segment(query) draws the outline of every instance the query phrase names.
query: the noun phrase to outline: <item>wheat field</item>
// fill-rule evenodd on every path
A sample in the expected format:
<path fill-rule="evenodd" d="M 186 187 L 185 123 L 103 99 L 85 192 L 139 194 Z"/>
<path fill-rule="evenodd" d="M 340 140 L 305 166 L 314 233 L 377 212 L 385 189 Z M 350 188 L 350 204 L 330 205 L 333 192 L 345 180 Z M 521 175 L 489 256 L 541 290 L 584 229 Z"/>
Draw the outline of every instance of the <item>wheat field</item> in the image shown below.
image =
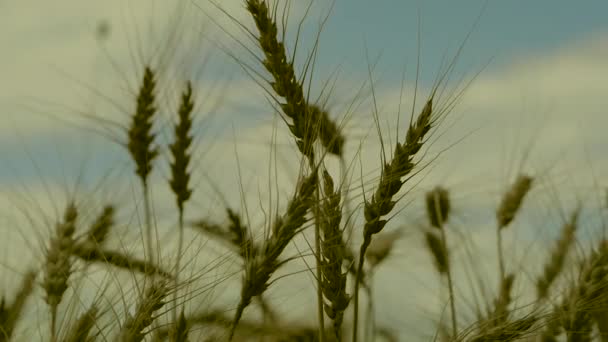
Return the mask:
<path fill-rule="evenodd" d="M 604 76 L 608 74 L 606 37 L 571 47 L 544 60 L 491 68 L 490 57 L 475 55 L 474 41 L 498 5 L 487 2 L 472 7 L 463 29 L 449 38 L 455 45 L 428 48 L 437 42 L 426 41 L 423 11 L 411 11 L 412 63 L 406 68 L 382 67 L 383 53 L 393 57 L 390 40 L 382 53 L 372 50 L 387 37 L 336 37 L 336 26 L 360 2 L 263 0 L 146 2 L 135 0 L 103 20 L 82 19 L 89 35 L 81 36 L 68 24 L 45 28 L 70 36 L 81 50 L 53 46 L 59 67 L 40 66 L 61 75 L 62 83 L 50 85 L 46 75 L 34 71 L 0 81 L 7 91 L 23 94 L 9 116 L 1 127 L 3 260 L 0 317 L 0 341 L 593 341 L 608 341 L 608 262 L 606 164 Z M 362 41 L 359 72 L 342 72 L 335 55 L 341 51 L 355 62 L 347 39 Z M 556 101 L 554 117 L 542 108 L 540 94 Z M 56 6 L 84 12 L 86 7 L 67 1 Z M 16 12 L 3 18 L 17 27 L 21 17 Z M 25 29 L 13 46 L 29 45 Z M 361 11 L 372 20 L 381 5 Z M 38 56 L 28 55 L 21 58 L 35 64 Z"/>

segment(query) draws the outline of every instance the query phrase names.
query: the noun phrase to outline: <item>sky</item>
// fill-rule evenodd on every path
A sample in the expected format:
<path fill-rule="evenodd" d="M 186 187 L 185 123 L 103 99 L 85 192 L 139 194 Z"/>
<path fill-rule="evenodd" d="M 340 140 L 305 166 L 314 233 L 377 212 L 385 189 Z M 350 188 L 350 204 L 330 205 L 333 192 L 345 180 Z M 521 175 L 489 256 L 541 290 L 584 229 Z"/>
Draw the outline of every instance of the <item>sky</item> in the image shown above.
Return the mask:
<path fill-rule="evenodd" d="M 454 259 L 464 265 L 457 280 L 461 294 L 469 296 L 465 270 L 481 269 L 490 287 L 495 276 L 493 211 L 501 195 L 520 171 L 535 175 L 535 185 L 514 228 L 505 233 L 512 268 L 543 256 L 577 199 L 585 203 L 580 241 L 589 241 L 602 225 L 603 185 L 607 183 L 608 160 L 606 154 L 608 47 L 608 1 L 494 1 L 462 0 L 457 3 L 437 0 L 413 1 L 315 0 L 307 13 L 307 1 L 291 1 L 286 41 L 301 73 L 323 23 L 311 76 L 306 78 L 310 98 L 324 104 L 343 125 L 347 140 L 346 159 L 351 167 L 354 194 L 363 186 L 369 194 L 378 178 L 380 146 L 374 123 L 371 79 L 379 123 L 386 145 L 394 144 L 398 128 L 403 136 L 411 110 L 417 111 L 437 80 L 449 70 L 438 108 L 457 100 L 431 138 L 426 161 L 438 157 L 423 168 L 404 193 L 399 213 L 386 229 L 406 227 L 404 237 L 395 244 L 394 256 L 376 273 L 378 321 L 398 331 L 401 337 L 415 336 L 427 341 L 440 305 L 435 302 L 439 288 L 426 251 L 419 248 L 424 217 L 421 204 L 424 192 L 439 184 L 451 189 L 454 203 Z M 196 139 L 193 178 L 198 186 L 186 216 L 217 218 L 223 200 L 247 213 L 253 226 L 264 227 L 264 213 L 292 195 L 298 169 L 297 150 L 260 83 L 259 49 L 226 13 L 252 30 L 253 26 L 240 0 L 220 2 L 224 13 L 207 0 L 179 1 L 114 0 L 97 3 L 68 0 L 46 1 L 0 1 L 0 111 L 4 117 L 0 130 L 0 185 L 3 231 L 2 273 L 16 275 L 27 265 L 41 265 L 46 239 L 66 200 L 76 193 L 91 218 L 104 201 L 117 201 L 126 208 L 120 214 L 124 222 L 137 222 L 131 206 L 138 190 L 130 161 L 122 144 L 144 63 L 153 65 L 159 70 L 160 122 L 156 127 L 161 145 L 171 140 L 171 111 L 186 80 L 192 80 L 200 104 L 197 108 Z M 169 171 L 167 150 L 163 150 L 154 179 L 155 208 L 159 222 L 174 222 L 173 200 L 166 186 Z M 270 297 L 288 307 L 309 295 L 312 278 L 306 271 L 284 279 L 303 286 L 271 289 Z M 481 258 L 467 261 L 465 253 L 469 242 Z M 305 304 L 289 316 L 311 319 Z M 307 14 L 296 46 L 298 22 Z M 328 168 L 338 172 L 338 163 L 329 159 Z M 17 283 L 6 279 L 4 288 L 7 292 Z M 528 279 L 522 279 L 515 288 L 526 289 Z M 99 36 L 100 25 L 110 28 L 105 36 Z M 472 316 L 471 308 L 461 303 L 461 309 Z M 295 247 L 308 248 L 302 238 Z M 170 228 L 158 228 L 171 238 Z M 399 293 L 417 293 L 402 299 Z"/>

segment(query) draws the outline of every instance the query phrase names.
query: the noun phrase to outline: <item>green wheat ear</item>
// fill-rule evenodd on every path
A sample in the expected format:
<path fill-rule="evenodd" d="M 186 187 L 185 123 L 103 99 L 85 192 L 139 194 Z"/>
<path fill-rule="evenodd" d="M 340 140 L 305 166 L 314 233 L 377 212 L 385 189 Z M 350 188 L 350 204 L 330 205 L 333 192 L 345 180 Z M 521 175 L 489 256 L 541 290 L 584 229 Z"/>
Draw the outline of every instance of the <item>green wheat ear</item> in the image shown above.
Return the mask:
<path fill-rule="evenodd" d="M 152 132 L 153 118 L 156 111 L 155 100 L 155 90 L 156 84 L 154 72 L 149 67 L 145 67 L 144 75 L 137 99 L 136 111 L 133 116 L 131 126 L 128 132 L 128 149 L 136 165 L 136 173 L 145 185 L 152 168 L 152 163 L 159 153 L 157 147 L 153 146 L 155 136 Z"/>

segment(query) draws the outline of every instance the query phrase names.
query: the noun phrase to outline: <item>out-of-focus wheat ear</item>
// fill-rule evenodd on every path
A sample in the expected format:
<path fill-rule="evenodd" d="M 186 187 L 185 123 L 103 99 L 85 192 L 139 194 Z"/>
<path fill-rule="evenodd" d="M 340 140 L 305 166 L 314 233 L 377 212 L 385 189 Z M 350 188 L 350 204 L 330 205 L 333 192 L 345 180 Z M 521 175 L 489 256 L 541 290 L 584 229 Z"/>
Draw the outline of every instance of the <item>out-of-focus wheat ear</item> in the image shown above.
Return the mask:
<path fill-rule="evenodd" d="M 29 271 L 24 276 L 17 293 L 11 305 L 8 307 L 3 296 L 0 305 L 0 342 L 6 341 L 10 341 L 15 328 L 20 318 L 28 298 L 30 297 L 34 289 L 37 273 L 33 271 Z"/>
<path fill-rule="evenodd" d="M 144 75 L 137 99 L 136 109 L 133 115 L 130 127 L 128 131 L 128 142 L 127 147 L 136 166 L 135 174 L 139 177 L 142 184 L 142 190 L 144 202 L 145 237 L 147 258 L 152 261 L 154 257 L 154 252 L 152 230 L 152 223 L 150 201 L 148 191 L 148 178 L 152 169 L 153 161 L 159 154 L 158 148 L 154 144 L 155 135 L 152 131 L 154 123 L 154 116 L 157 109 L 155 103 L 156 93 L 156 86 L 155 75 L 151 68 L 146 66 L 144 71 Z"/>
<path fill-rule="evenodd" d="M 113 251 L 103 249 L 85 244 L 76 244 L 72 253 L 77 257 L 88 263 L 100 263 L 109 265 L 130 271 L 136 271 L 149 276 L 161 276 L 168 279 L 173 279 L 174 277 L 171 273 L 163 269 L 155 264 L 148 261 L 141 260 L 129 255 Z"/>
<path fill-rule="evenodd" d="M 567 254 L 575 239 L 575 235 L 578 225 L 578 218 L 580 209 L 573 212 L 568 222 L 566 222 L 562 228 L 561 236 L 552 251 L 548 262 L 545 264 L 542 276 L 538 278 L 536 283 L 537 297 L 540 300 L 545 299 L 548 295 L 551 286 L 562 271 Z"/>
<path fill-rule="evenodd" d="M 502 341 L 517 341 L 530 333 L 531 328 L 535 325 L 538 320 L 537 316 L 528 316 L 517 320 L 509 321 L 494 328 L 486 330 L 485 329 L 479 334 L 469 339 L 465 340 L 469 342 L 479 342 Z"/>
<path fill-rule="evenodd" d="M 167 284 L 163 281 L 156 281 L 147 288 L 139 300 L 134 314 L 128 316 L 121 328 L 118 336 L 117 341 L 124 342 L 141 342 L 147 333 L 143 331 L 151 325 L 155 318 L 154 313 L 162 308 L 165 304 L 164 300 L 167 295 Z"/>
<path fill-rule="evenodd" d="M 511 294 L 513 285 L 515 278 L 515 274 L 508 274 L 502 281 L 500 285 L 500 290 L 498 296 L 494 302 L 494 308 L 490 318 L 490 326 L 495 327 L 505 324 L 509 319 L 509 306 L 512 299 Z"/>
<path fill-rule="evenodd" d="M 433 257 L 434 263 L 437 270 L 440 274 L 445 275 L 449 267 L 449 262 L 447 252 L 444 248 L 441 238 L 437 236 L 434 232 L 428 231 L 425 234 L 425 239 L 427 247 L 431 253 Z"/>
<path fill-rule="evenodd" d="M 506 227 L 510 224 L 521 207 L 525 197 L 530 190 L 533 182 L 533 178 L 521 173 L 511 187 L 503 196 L 496 212 L 496 216 L 499 229 L 502 229 Z"/>
<path fill-rule="evenodd" d="M 53 341 L 56 339 L 56 324 L 57 308 L 62 300 L 64 294 L 68 287 L 68 281 L 72 271 L 71 257 L 74 244 L 73 235 L 75 231 L 78 212 L 74 203 L 69 203 L 65 210 L 63 220 L 56 225 L 55 234 L 52 238 L 46 257 L 46 262 L 44 270 L 44 277 L 42 286 L 45 291 L 46 295 L 45 299 L 49 306 L 51 311 L 51 337 Z"/>
<path fill-rule="evenodd" d="M 319 138 L 323 147 L 327 150 L 328 153 L 341 157 L 343 156 L 344 150 L 345 138 L 338 126 L 331 118 L 326 110 L 322 110 L 318 105 L 309 105 L 309 110 L 315 111 L 316 114 L 311 117 L 318 119 Z"/>
<path fill-rule="evenodd" d="M 183 219 L 185 202 L 190 199 L 193 190 L 190 186 L 190 177 L 189 166 L 191 157 L 190 154 L 190 149 L 192 142 L 191 130 L 192 126 L 192 113 L 194 108 L 194 104 L 192 96 L 192 87 L 190 82 L 187 82 L 186 87 L 181 96 L 181 102 L 178 111 L 178 120 L 174 127 L 174 142 L 169 146 L 173 160 L 170 165 L 171 169 L 171 178 L 169 181 L 170 186 L 175 196 L 179 215 L 178 224 L 178 246 L 175 267 L 175 275 L 176 287 L 179 282 L 179 275 L 183 253 L 184 235 L 184 224 Z M 174 299 L 175 303 L 173 315 L 173 320 L 177 321 L 177 307 L 178 291 L 174 291 Z"/>
<path fill-rule="evenodd" d="M 521 207 L 522 204 L 525 197 L 530 190 L 533 182 L 533 178 L 524 174 L 520 174 L 507 192 L 504 194 L 496 211 L 496 215 L 498 228 L 497 233 L 497 249 L 499 269 L 499 282 L 503 281 L 505 277 L 505 270 L 502 237 L 501 231 L 510 224 Z"/>
<path fill-rule="evenodd" d="M 128 133 L 128 149 L 136 165 L 136 173 L 144 184 L 147 184 L 148 177 L 151 171 L 153 161 L 158 155 L 158 150 L 156 146 L 153 146 L 155 135 L 152 131 L 154 121 L 154 116 L 157 110 L 155 102 L 156 94 L 156 86 L 155 75 L 153 71 L 150 67 L 146 67 L 139 91 L 135 112 L 132 117 L 131 124 Z"/>
<path fill-rule="evenodd" d="M 93 305 L 85 312 L 80 316 L 72 326 L 67 335 L 63 341 L 66 342 L 75 342 L 88 341 L 90 337 L 90 333 L 92 329 L 95 325 L 97 320 L 99 311 L 97 307 Z"/>
<path fill-rule="evenodd" d="M 240 256 L 244 258 L 251 257 L 256 254 L 256 247 L 252 238 L 252 236 L 247 226 L 243 224 L 240 215 L 231 209 L 227 207 L 227 213 L 229 221 L 228 231 L 230 232 L 231 236 L 231 240 L 234 245 L 238 248 Z"/>
<path fill-rule="evenodd" d="M 426 208 L 427 216 L 432 227 L 438 228 L 442 228 L 444 223 L 447 222 L 451 207 L 450 206 L 449 192 L 445 188 L 441 187 L 437 187 L 431 191 L 427 192 L 426 197 Z"/>
<path fill-rule="evenodd" d="M 111 205 L 108 205 L 103 208 L 103 210 L 95 220 L 88 231 L 86 236 L 87 242 L 92 244 L 94 246 L 102 246 L 108 234 L 114 223 L 115 208 Z"/>
<path fill-rule="evenodd" d="M 342 341 L 342 324 L 345 311 L 349 304 L 350 298 L 346 291 L 347 272 L 343 272 L 342 268 L 345 258 L 345 247 L 343 244 L 343 236 L 340 227 L 342 215 L 340 206 L 341 192 L 334 190 L 334 184 L 330 174 L 324 170 L 323 175 L 323 190 L 325 197 L 321 205 L 321 214 L 319 218 L 321 235 L 321 253 L 320 257 L 321 273 L 322 279 L 318 282 L 321 287 L 322 293 L 326 300 L 324 303 L 324 310 L 327 315 L 333 322 L 333 326 L 332 330 L 337 341 Z"/>
<path fill-rule="evenodd" d="M 551 330 L 546 328 L 543 335 L 550 338 L 563 328 L 569 341 L 590 341 L 592 330 L 595 323 L 593 317 L 593 313 L 604 311 L 606 308 L 598 307 L 606 298 L 606 287 L 608 283 L 608 243 L 602 241 L 598 249 L 594 249 L 590 254 L 582 263 L 580 267 L 581 270 L 577 281 L 563 297 L 561 305 L 555 309 L 553 315 L 557 323 L 550 326 Z"/>
<path fill-rule="evenodd" d="M 399 239 L 402 233 L 399 231 L 393 231 L 391 232 L 382 232 L 378 234 L 375 238 L 370 244 L 366 253 L 365 257 L 370 269 L 374 269 L 389 257 L 394 247 L 394 243 Z"/>
<path fill-rule="evenodd" d="M 230 331 L 229 342 L 233 338 L 244 311 L 251 303 L 252 298 L 262 295 L 269 285 L 268 282 L 273 273 L 284 263 L 279 261 L 279 257 L 287 246 L 300 231 L 306 220 L 306 215 L 312 204 L 312 197 L 316 188 L 318 174 L 316 169 L 311 174 L 305 178 L 298 184 L 296 194 L 292 200 L 288 203 L 286 212 L 282 217 L 278 217 L 272 225 L 270 237 L 265 241 L 256 254 L 245 259 L 245 274 L 242 283 L 241 294 L 241 298 L 236 310 Z"/>
<path fill-rule="evenodd" d="M 188 82 L 185 89 L 182 94 L 180 106 L 178 112 L 178 121 L 174 127 L 174 142 L 169 146 L 173 160 L 170 165 L 171 169 L 171 174 L 170 185 L 172 190 L 176 197 L 176 203 L 180 212 L 183 212 L 184 203 L 192 196 L 192 190 L 189 183 L 190 181 L 189 165 L 191 158 L 189 149 L 192 143 L 191 128 L 192 130 L 192 113 L 194 108 L 194 104 L 192 96 L 192 87 L 190 82 Z"/>
<path fill-rule="evenodd" d="M 185 316 L 184 310 L 182 309 L 180 314 L 172 329 L 170 337 L 170 342 L 188 342 L 189 329 L 188 322 Z"/>

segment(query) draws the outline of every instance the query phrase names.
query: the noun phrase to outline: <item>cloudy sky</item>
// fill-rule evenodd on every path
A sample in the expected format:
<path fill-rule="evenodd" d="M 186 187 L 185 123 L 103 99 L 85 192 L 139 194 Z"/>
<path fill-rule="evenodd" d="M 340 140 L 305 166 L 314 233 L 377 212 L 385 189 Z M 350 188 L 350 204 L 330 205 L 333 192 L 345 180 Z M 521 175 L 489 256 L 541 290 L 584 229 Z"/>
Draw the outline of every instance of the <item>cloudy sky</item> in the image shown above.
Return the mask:
<path fill-rule="evenodd" d="M 561 222 L 579 199 L 585 203 L 584 227 L 579 236 L 583 242 L 601 230 L 597 209 L 603 205 L 602 185 L 608 182 L 605 133 L 608 86 L 608 2 L 599 0 L 582 2 L 547 0 L 479 1 L 414 1 L 316 0 L 306 16 L 298 42 L 296 66 L 302 71 L 325 16 L 310 79 L 310 98 L 323 103 L 342 124 L 348 141 L 346 155 L 354 200 L 360 200 L 361 185 L 369 193 L 378 179 L 380 146 L 373 119 L 372 87 L 385 144 L 394 143 L 397 130 L 403 134 L 413 106 L 417 111 L 437 80 L 449 70 L 438 107 L 457 101 L 431 139 L 426 161 L 438 156 L 412 182 L 402 202 L 402 210 L 387 229 L 406 227 L 407 234 L 395 247 L 394 255 L 378 273 L 378 319 L 405 336 L 429 337 L 440 306 L 435 302 L 439 287 L 426 252 L 418 248 L 424 216 L 420 210 L 423 193 L 438 183 L 450 189 L 454 203 L 453 231 L 457 258 L 468 269 L 477 268 L 491 287 L 495 275 L 493 213 L 501 193 L 520 171 L 535 175 L 537 182 L 519 221 L 506 237 L 513 268 L 545 254 L 530 255 L 530 246 L 548 246 L 543 238 L 556 236 Z M 232 206 L 248 213 L 252 225 L 264 227 L 263 208 L 270 209 L 291 195 L 298 169 L 297 151 L 259 83 L 259 50 L 227 13 L 249 28 L 253 27 L 241 1 L 221 1 L 225 14 L 206 0 L 180 1 L 121 1 L 87 2 L 68 0 L 49 1 L 0 1 L 0 114 L 0 183 L 3 231 L 2 273 L 14 275 L 28 265 L 39 265 L 46 239 L 65 202 L 74 195 L 91 216 L 108 200 L 128 208 L 138 191 L 129 159 L 121 145 L 144 64 L 158 69 L 161 110 L 157 127 L 159 144 L 164 145 L 171 140 L 172 109 L 186 80 L 193 80 L 198 102 L 194 178 L 197 188 L 187 216 L 223 219 L 217 212 L 225 200 Z M 168 154 L 165 148 L 153 179 L 154 202 L 159 222 L 173 222 L 173 199 L 166 188 Z M 286 41 L 292 53 L 299 23 L 307 12 L 307 1 L 291 2 Z M 294 294 L 310 295 L 311 275 L 303 271 L 304 285 L 288 291 L 276 290 L 271 296 L 280 303 L 293 306 Z M 474 265 L 465 256 L 466 245 L 487 259 L 487 265 Z M 134 211 L 127 208 L 119 213 L 127 226 L 136 222 Z M 458 292 L 471 299 L 463 271 Z M 290 313 L 310 318 L 310 311 L 297 309 Z M 472 317 L 472 308 L 462 303 L 463 315 Z M 418 70 L 417 104 L 412 103 Z M 4 288 L 10 291 L 14 282 L 5 280 Z M 302 239 L 298 248 L 308 248 Z"/>

